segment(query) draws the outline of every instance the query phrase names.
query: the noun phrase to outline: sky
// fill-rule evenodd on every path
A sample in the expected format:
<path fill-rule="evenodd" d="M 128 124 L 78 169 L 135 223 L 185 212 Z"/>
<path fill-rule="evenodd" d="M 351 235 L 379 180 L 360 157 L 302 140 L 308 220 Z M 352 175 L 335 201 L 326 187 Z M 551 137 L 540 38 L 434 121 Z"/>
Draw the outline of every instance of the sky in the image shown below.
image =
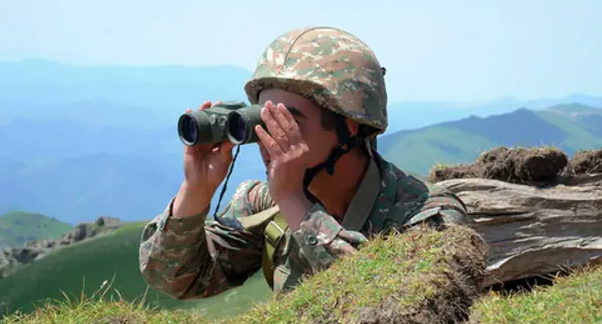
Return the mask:
<path fill-rule="evenodd" d="M 235 65 L 252 71 L 258 58 L 269 43 L 280 34 L 297 27 L 327 25 L 344 29 L 359 37 L 373 49 L 382 65 L 387 68 L 387 85 L 390 100 L 449 100 L 460 101 L 489 100 L 509 96 L 525 99 L 560 97 L 576 93 L 602 96 L 602 0 L 500 0 L 474 1 L 452 0 L 429 1 L 379 0 L 363 1 L 321 0 L 286 1 L 266 0 L 221 0 L 217 1 L 191 0 L 160 1 L 90 0 L 0 0 L 0 60 L 16 60 L 26 58 L 41 58 L 78 65 L 118 64 L 123 65 Z"/>

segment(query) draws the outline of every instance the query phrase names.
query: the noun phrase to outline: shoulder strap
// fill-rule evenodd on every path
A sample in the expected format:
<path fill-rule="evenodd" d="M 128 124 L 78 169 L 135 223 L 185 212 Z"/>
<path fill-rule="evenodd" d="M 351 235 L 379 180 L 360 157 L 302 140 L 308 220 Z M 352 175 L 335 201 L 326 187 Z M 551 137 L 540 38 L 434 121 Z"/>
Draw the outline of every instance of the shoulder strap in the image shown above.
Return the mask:
<path fill-rule="evenodd" d="M 262 267 L 265 279 L 273 290 L 274 258 L 274 252 L 283 237 L 288 226 L 280 212 L 278 212 L 273 219 L 267 225 L 264 232 L 264 250 L 262 258 Z"/>
<path fill-rule="evenodd" d="M 262 269 L 266 280 L 270 287 L 273 288 L 273 281 L 274 265 L 273 258 L 276 247 L 282 238 L 288 226 L 281 214 L 278 205 L 275 206 L 253 215 L 246 216 L 239 219 L 243 227 L 247 230 L 265 225 L 264 234 L 264 244 L 262 256 Z"/>
<path fill-rule="evenodd" d="M 272 207 L 255 214 L 239 218 L 238 220 L 241 222 L 242 226 L 246 229 L 251 229 L 256 227 L 263 226 L 267 222 L 271 221 L 279 211 L 279 207 L 276 205 Z"/>

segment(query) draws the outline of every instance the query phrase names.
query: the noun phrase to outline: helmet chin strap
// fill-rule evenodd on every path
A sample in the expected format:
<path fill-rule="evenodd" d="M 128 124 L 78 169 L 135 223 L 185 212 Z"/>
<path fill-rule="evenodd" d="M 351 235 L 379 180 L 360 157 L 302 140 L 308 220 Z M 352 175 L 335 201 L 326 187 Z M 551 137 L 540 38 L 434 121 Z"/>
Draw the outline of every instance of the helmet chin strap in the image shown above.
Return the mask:
<path fill-rule="evenodd" d="M 354 148 L 359 146 L 363 142 L 361 137 L 356 135 L 355 136 L 351 136 L 347 127 L 344 116 L 336 114 L 335 117 L 335 131 L 337 136 L 338 142 L 337 146 L 332 150 L 329 156 L 326 160 L 319 164 L 306 170 L 305 172 L 303 185 L 305 194 L 310 202 L 315 203 L 321 203 L 318 198 L 311 193 L 308 188 L 311 182 L 320 171 L 325 168 L 327 173 L 332 176 L 333 175 L 336 162 L 345 154 L 349 152 Z"/>

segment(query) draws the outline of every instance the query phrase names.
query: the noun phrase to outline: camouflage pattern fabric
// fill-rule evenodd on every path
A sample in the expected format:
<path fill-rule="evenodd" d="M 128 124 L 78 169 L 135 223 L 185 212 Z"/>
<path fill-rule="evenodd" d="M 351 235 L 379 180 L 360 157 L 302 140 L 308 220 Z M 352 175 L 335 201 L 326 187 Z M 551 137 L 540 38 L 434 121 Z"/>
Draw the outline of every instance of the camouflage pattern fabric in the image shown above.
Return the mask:
<path fill-rule="evenodd" d="M 277 88 L 298 94 L 314 101 L 317 105 L 343 115 L 358 122 L 375 128 L 377 134 L 384 132 L 387 126 L 387 93 L 382 68 L 376 56 L 370 48 L 358 38 L 342 30 L 330 27 L 313 27 L 293 30 L 280 36 L 272 42 L 260 58 L 252 78 L 246 83 L 245 88 L 249 101 L 253 104 L 257 103 L 259 92 L 267 88 Z"/>
<path fill-rule="evenodd" d="M 270 196 L 266 182 L 249 180 L 240 184 L 230 202 L 221 213 L 229 222 L 219 222 L 207 219 L 208 209 L 199 214 L 186 217 L 175 217 L 171 215 L 172 201 L 163 213 L 157 216 L 144 227 L 139 253 L 140 270 L 149 285 L 178 299 L 187 299 L 209 297 L 241 285 L 262 266 L 263 228 L 243 229 L 238 220 L 276 205 Z M 341 223 L 319 204 L 314 205 L 297 231 L 292 232 L 288 228 L 275 253 L 274 292 L 281 292 L 293 289 L 304 275 L 311 275 L 328 268 L 338 258 L 353 253 L 373 236 L 394 229 L 399 230 L 423 222 L 440 226 L 449 223 L 467 223 L 466 208 L 460 199 L 449 191 L 407 175 L 373 151 L 373 163 L 376 173 L 367 174 L 362 181 L 361 188 L 370 176 L 375 177 L 376 188 L 373 203 L 366 205 L 357 202 L 362 200 L 356 196 Z"/>

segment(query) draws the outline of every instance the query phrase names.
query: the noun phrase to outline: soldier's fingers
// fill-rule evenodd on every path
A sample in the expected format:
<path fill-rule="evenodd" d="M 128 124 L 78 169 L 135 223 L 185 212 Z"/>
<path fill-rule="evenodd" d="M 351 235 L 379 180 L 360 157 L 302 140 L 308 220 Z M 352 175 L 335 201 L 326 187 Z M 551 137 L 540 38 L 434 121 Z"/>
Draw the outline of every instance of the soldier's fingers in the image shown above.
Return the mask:
<path fill-rule="evenodd" d="M 282 151 L 287 151 L 290 145 L 288 141 L 287 135 L 284 130 L 275 119 L 275 112 L 276 108 L 268 103 L 261 111 L 261 117 L 264 122 L 271 137 L 275 142 L 280 147 Z"/>
<path fill-rule="evenodd" d="M 274 115 L 278 122 L 281 127 L 285 133 L 289 143 L 291 144 L 295 144 L 299 143 L 303 140 L 300 133 L 299 127 L 297 123 L 290 112 L 283 104 L 279 103 L 274 110 Z"/>
<path fill-rule="evenodd" d="M 255 130 L 258 138 L 263 145 L 270 156 L 273 159 L 278 156 L 283 155 L 283 151 L 275 140 L 265 131 L 261 125 L 256 125 Z"/>
<path fill-rule="evenodd" d="M 206 100 L 199 108 L 198 110 L 201 110 L 206 109 L 211 107 L 211 102 L 208 100 Z"/>

